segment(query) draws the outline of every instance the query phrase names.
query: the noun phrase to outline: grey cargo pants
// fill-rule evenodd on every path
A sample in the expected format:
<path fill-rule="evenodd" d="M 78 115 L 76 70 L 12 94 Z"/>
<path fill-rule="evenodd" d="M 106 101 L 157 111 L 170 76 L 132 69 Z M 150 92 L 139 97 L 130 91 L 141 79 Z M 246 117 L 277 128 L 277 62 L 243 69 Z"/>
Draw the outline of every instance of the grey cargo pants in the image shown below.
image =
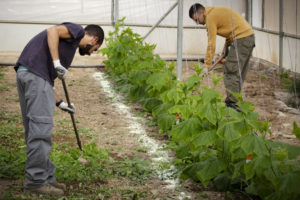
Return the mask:
<path fill-rule="evenodd" d="M 55 106 L 55 98 L 53 88 L 47 81 L 36 75 L 28 71 L 24 71 L 18 70 L 17 75 L 17 85 L 21 109 L 22 113 L 23 123 L 25 130 L 25 137 L 27 157 L 25 168 L 26 173 L 25 180 L 25 188 L 29 189 L 43 186 L 45 184 L 51 184 L 56 182 L 54 176 L 55 166 L 49 158 L 49 155 L 52 143 L 51 135 L 53 128 L 53 117 Z"/>
<path fill-rule="evenodd" d="M 236 93 L 240 93 L 249 67 L 248 63 L 252 53 L 253 49 L 255 46 L 255 39 L 254 35 L 250 35 L 250 36 L 243 38 L 238 39 L 234 41 L 230 47 L 229 54 L 228 54 L 224 70 L 224 82 L 227 92 L 227 97 L 225 101 L 226 104 L 234 104 L 238 101 L 237 100 L 232 94 L 230 91 L 232 91 Z M 238 55 L 239 61 L 237 58 L 237 53 Z"/>

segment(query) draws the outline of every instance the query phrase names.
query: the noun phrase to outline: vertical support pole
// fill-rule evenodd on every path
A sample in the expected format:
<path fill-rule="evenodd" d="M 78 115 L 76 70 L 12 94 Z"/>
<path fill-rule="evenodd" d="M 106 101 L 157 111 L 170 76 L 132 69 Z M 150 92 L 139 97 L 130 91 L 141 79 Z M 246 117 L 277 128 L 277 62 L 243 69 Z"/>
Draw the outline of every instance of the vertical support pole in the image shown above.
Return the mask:
<path fill-rule="evenodd" d="M 264 28 L 265 24 L 264 26 L 265 22 L 264 23 L 265 19 L 265 0 L 262 0 L 262 17 L 261 21 L 262 19 L 261 24 L 261 28 Z"/>
<path fill-rule="evenodd" d="M 181 81 L 182 79 L 182 50 L 183 32 L 183 0 L 178 0 L 178 10 L 177 33 L 177 79 Z"/>
<path fill-rule="evenodd" d="M 116 23 L 119 19 L 119 0 L 115 0 L 114 7 L 114 17 Z"/>
<path fill-rule="evenodd" d="M 116 0 L 111 0 L 111 22 L 112 26 L 115 26 L 115 14 L 114 13 L 115 9 L 114 2 Z"/>
<path fill-rule="evenodd" d="M 281 72 L 283 68 L 283 35 L 284 37 L 283 28 L 283 0 L 279 0 L 279 38 L 280 36 L 279 41 L 279 68 Z"/>
<path fill-rule="evenodd" d="M 112 26 L 115 26 L 115 24 L 119 18 L 119 0 L 111 0 L 111 20 Z"/>
<path fill-rule="evenodd" d="M 252 26 L 252 6 L 253 8 L 252 4 L 252 0 L 247 0 L 246 5 L 246 18 L 249 24 Z"/>

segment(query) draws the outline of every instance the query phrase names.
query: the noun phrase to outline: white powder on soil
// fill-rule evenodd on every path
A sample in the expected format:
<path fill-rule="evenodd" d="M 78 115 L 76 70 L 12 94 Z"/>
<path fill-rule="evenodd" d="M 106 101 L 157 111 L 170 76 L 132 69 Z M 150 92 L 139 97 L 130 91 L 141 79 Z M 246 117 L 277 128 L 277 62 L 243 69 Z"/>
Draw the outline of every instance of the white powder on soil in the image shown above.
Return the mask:
<path fill-rule="evenodd" d="M 162 151 L 164 144 L 160 144 L 155 140 L 151 138 L 147 135 L 145 130 L 143 126 L 140 122 L 144 120 L 143 118 L 139 117 L 135 117 L 131 112 L 129 107 L 123 103 L 123 98 L 119 95 L 114 92 L 111 86 L 109 81 L 105 78 L 105 74 L 102 72 L 96 72 L 92 76 L 99 82 L 105 93 L 111 98 L 112 98 L 113 104 L 129 123 L 129 129 L 131 134 L 135 134 L 138 136 L 138 140 L 148 149 L 147 151 L 151 158 L 153 162 L 153 166 L 159 176 L 160 179 L 167 183 L 165 187 L 169 189 L 175 189 L 179 184 L 179 179 L 174 177 L 174 173 L 176 173 L 176 169 L 174 165 L 171 165 L 169 169 L 165 170 L 160 170 L 160 163 L 168 163 L 172 162 L 173 158 L 169 156 L 167 151 Z M 190 199 L 190 197 L 182 191 L 177 199 Z"/>

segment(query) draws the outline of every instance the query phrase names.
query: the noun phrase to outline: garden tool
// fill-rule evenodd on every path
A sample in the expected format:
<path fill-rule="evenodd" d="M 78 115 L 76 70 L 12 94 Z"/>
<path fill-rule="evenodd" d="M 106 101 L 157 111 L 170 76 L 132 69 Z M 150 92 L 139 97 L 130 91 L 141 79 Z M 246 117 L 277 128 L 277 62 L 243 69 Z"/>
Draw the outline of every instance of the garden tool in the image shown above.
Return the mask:
<path fill-rule="evenodd" d="M 219 57 L 215 62 L 212 67 L 209 68 L 209 71 L 215 70 L 214 69 L 218 63 L 220 63 L 224 58 L 224 56 L 222 55 L 220 56 Z"/>
<path fill-rule="evenodd" d="M 74 113 L 70 113 L 71 118 L 72 120 L 73 126 L 75 133 L 77 141 L 78 146 L 80 150 L 84 153 L 83 149 L 82 148 L 81 143 L 77 129 L 74 116 Z M 68 105 L 69 108 L 72 108 L 70 100 L 67 89 L 66 84 L 64 79 L 62 79 L 62 82 L 66 98 Z M 91 163 L 90 162 L 86 160 L 81 156 L 80 156 L 78 160 L 80 162 L 86 165 L 89 165 L 90 167 Z"/>

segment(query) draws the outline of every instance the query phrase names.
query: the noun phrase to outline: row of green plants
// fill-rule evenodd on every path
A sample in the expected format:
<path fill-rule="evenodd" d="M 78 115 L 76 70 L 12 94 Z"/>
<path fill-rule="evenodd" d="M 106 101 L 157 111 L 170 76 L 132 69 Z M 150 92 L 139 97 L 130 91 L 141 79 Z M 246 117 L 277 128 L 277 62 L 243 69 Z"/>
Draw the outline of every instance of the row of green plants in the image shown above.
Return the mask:
<path fill-rule="evenodd" d="M 202 69 L 199 65 L 195 65 L 196 74 L 189 77 L 185 82 L 177 80 L 174 72 L 174 63 L 167 65 L 158 55 L 153 53 L 156 45 L 144 43 L 141 36 L 130 29 L 124 27 L 124 18 L 116 24 L 114 31 L 109 32 L 109 36 L 106 40 L 106 47 L 99 51 L 109 59 L 105 63 L 108 73 L 121 91 L 129 96 L 132 101 L 138 102 L 155 117 L 161 132 L 167 133 L 171 141 L 170 146 L 175 150 L 178 159 L 176 163 L 184 167 L 181 173 L 181 178 L 190 178 L 200 182 L 205 186 L 214 186 L 219 190 L 228 191 L 241 190 L 253 195 L 257 195 L 263 199 L 300 199 L 300 174 L 299 161 L 300 147 L 270 140 L 266 137 L 272 134 L 267 121 L 260 121 L 258 114 L 254 112 L 254 107 L 251 102 L 243 101 L 241 94 L 234 94 L 239 100 L 238 104 L 242 111 L 240 113 L 226 107 L 222 100 L 222 94 L 215 89 L 222 77 L 212 76 L 214 88 L 208 88 L 202 85 L 202 77 L 200 76 Z M 295 122 L 293 131 L 300 139 L 300 130 Z"/>

